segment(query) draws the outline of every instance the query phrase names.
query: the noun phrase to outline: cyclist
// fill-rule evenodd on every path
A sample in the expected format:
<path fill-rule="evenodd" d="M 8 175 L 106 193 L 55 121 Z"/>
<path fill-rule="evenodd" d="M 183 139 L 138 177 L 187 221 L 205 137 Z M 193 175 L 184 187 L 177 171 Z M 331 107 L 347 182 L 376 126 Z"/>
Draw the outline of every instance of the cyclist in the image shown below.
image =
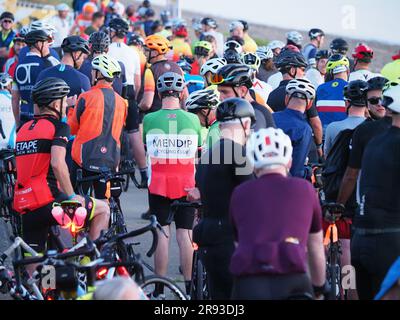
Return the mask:
<path fill-rule="evenodd" d="M 368 80 L 368 90 L 367 95 L 368 107 L 369 115 L 371 120 L 378 120 L 384 118 L 386 114 L 386 110 L 382 104 L 383 100 L 382 98 L 383 90 L 388 82 L 387 78 L 381 77 L 376 77 Z"/>
<path fill-rule="evenodd" d="M 71 133 L 76 136 L 72 148 L 73 169 L 72 170 L 72 179 L 75 183 L 77 169 L 83 169 L 83 176 L 88 176 L 95 175 L 104 170 L 105 168 L 114 172 L 117 170 L 120 158 L 121 140 L 121 133 L 126 121 L 127 113 L 127 102 L 113 90 L 112 85 L 115 77 L 118 77 L 121 71 L 118 61 L 105 54 L 100 55 L 93 59 L 92 64 L 92 77 L 94 86 L 87 92 L 81 94 L 74 109 L 71 117 L 69 117 L 68 122 L 71 128 Z M 101 182 L 94 184 L 95 196 L 101 199 L 106 199 L 106 186 Z M 85 186 L 84 191 L 86 192 L 88 187 Z"/>
<path fill-rule="evenodd" d="M 203 77 L 202 77 L 198 75 L 191 75 L 192 67 L 190 63 L 187 59 L 184 58 L 177 61 L 178 66 L 181 68 L 184 73 L 184 77 L 186 86 L 188 90 L 189 94 L 204 89 L 205 83 Z"/>
<path fill-rule="evenodd" d="M 74 35 L 78 34 L 79 35 L 83 35 L 85 30 L 91 25 L 92 21 L 93 14 L 97 11 L 97 7 L 94 3 L 89 1 L 84 4 L 82 9 L 82 13 L 78 14 L 71 29 L 68 34 Z"/>
<path fill-rule="evenodd" d="M 151 8 L 147 8 L 144 15 L 143 26 L 144 31 L 146 36 L 149 36 L 153 34 L 152 31 L 152 27 L 154 23 L 155 11 Z"/>
<path fill-rule="evenodd" d="M 243 25 L 244 26 L 243 33 L 244 46 L 243 48 L 245 52 L 249 52 L 254 53 L 257 51 L 258 47 L 257 43 L 250 37 L 249 32 L 250 27 L 249 26 L 248 22 L 243 20 L 239 20 Z"/>
<path fill-rule="evenodd" d="M 297 31 L 291 31 L 287 33 L 286 32 L 287 45 L 293 45 L 296 47 L 300 50 L 302 49 L 303 36 Z"/>
<path fill-rule="evenodd" d="M 219 57 L 223 57 L 224 40 L 224 36 L 220 33 L 215 30 L 218 28 L 217 22 L 212 18 L 207 17 L 203 19 L 202 19 L 201 23 L 203 27 L 203 34 L 204 36 L 208 35 L 212 35 L 215 39 L 217 44 L 217 52 L 216 52 Z"/>
<path fill-rule="evenodd" d="M 242 42 L 239 38 L 235 40 L 231 39 L 225 43 L 225 47 L 223 55 L 223 57 L 227 62 L 227 64 L 240 64 L 242 63 L 241 56 L 243 52 Z"/>
<path fill-rule="evenodd" d="M 15 144 L 15 121 L 12 110 L 11 97 L 11 92 L 12 80 L 11 76 L 6 73 L 0 73 L 0 117 L 2 124 L 3 131 L 5 135 L 5 140 L 0 135 L 0 150 L 11 147 L 13 148 Z"/>
<path fill-rule="evenodd" d="M 302 52 L 304 56 L 310 65 L 312 65 L 313 64 L 309 62 L 311 62 L 315 63 L 315 61 L 316 55 L 319 49 L 324 46 L 323 45 L 325 40 L 325 32 L 320 29 L 316 28 L 309 30 L 310 43 L 304 47 L 303 51 Z"/>
<path fill-rule="evenodd" d="M 173 48 L 173 56 L 172 61 L 177 62 L 182 56 L 190 58 L 192 57 L 192 51 L 190 45 L 187 41 L 188 37 L 188 31 L 186 26 L 182 24 L 180 24 L 173 27 L 173 34 L 174 38 L 171 42 L 171 44 Z"/>
<path fill-rule="evenodd" d="M 145 44 L 143 38 L 139 35 L 133 33 L 132 32 L 128 38 L 127 45 L 131 47 L 138 53 L 140 61 L 141 71 L 141 75 L 143 75 L 145 71 L 147 62 L 146 56 L 145 56 L 143 48 Z"/>
<path fill-rule="evenodd" d="M 346 107 L 344 99 L 344 87 L 348 84 L 348 80 L 350 64 L 348 59 L 344 56 L 340 54 L 334 54 L 329 59 L 326 66 L 327 75 L 326 76 L 326 83 L 320 85 L 317 90 L 315 105 L 320 116 L 324 130 L 331 123 L 337 121 L 343 121 L 346 117 Z"/>
<path fill-rule="evenodd" d="M 98 239 L 102 230 L 107 230 L 110 212 L 107 203 L 88 197 L 82 198 L 74 193 L 65 159 L 67 142 L 70 134 L 68 125 L 61 121 L 66 111 L 66 97 L 69 91 L 69 87 L 63 80 L 55 78 L 48 78 L 37 83 L 32 90 L 33 101 L 40 111 L 38 115 L 20 128 L 17 134 L 16 149 L 16 163 L 18 175 L 14 195 L 14 209 L 22 215 L 22 232 L 24 240 L 37 252 L 44 253 L 49 229 L 51 225 L 58 225 L 51 213 L 53 203 L 67 200 L 79 201 L 88 211 L 86 226 L 90 223 L 89 234 L 92 240 Z"/>
<path fill-rule="evenodd" d="M 304 115 L 306 111 L 312 107 L 315 96 L 315 88 L 308 79 L 295 79 L 288 82 L 286 89 L 286 97 L 285 99 L 287 107 L 284 111 L 277 112 L 272 115 L 274 119 L 277 127 L 283 130 L 291 139 L 293 147 L 293 162 L 290 172 L 293 177 L 305 178 L 305 167 L 306 159 L 309 153 L 312 142 L 312 130 Z"/>
<path fill-rule="evenodd" d="M 19 60 L 19 56 L 21 49 L 25 47 L 26 46 L 25 41 L 25 35 L 27 34 L 21 33 L 22 32 L 26 30 L 21 30 L 15 37 L 13 41 L 14 43 L 13 47 L 14 55 L 13 57 L 9 58 L 6 62 L 4 66 L 4 72 L 8 73 L 11 77 L 14 77 L 16 67 L 17 67 Z"/>
<path fill-rule="evenodd" d="M 261 81 L 268 82 L 269 78 L 273 75 L 277 73 L 278 71 L 275 66 L 274 61 L 274 55 L 272 50 L 268 47 L 259 47 L 256 52 L 256 53 L 261 60 L 261 65 L 259 69 L 258 76 L 258 77 Z"/>
<path fill-rule="evenodd" d="M 379 75 L 373 73 L 369 70 L 374 56 L 374 51 L 370 47 L 365 44 L 359 44 L 354 50 L 352 56 L 355 60 L 354 70 L 349 77 L 349 81 L 360 80 L 367 81 L 372 78 Z"/>
<path fill-rule="evenodd" d="M 212 51 L 213 51 L 212 44 L 206 41 L 198 41 L 194 46 L 194 61 L 192 64 L 192 69 L 191 74 L 195 75 L 199 75 L 202 67 L 211 57 Z"/>
<path fill-rule="evenodd" d="M 300 79 L 304 77 L 305 71 L 307 64 L 304 57 L 301 53 L 288 50 L 284 50 L 278 58 L 276 62 L 277 67 L 283 75 L 283 79 L 280 83 L 278 88 L 272 91 L 268 99 L 267 104 L 276 112 L 285 110 L 287 106 L 286 102 L 287 90 L 287 86 L 290 81 L 296 79 Z M 306 111 L 307 118 L 313 130 L 315 146 L 313 142 L 311 150 L 314 150 L 316 145 L 320 157 L 322 154 L 322 141 L 323 136 L 322 131 L 322 125 L 317 110 L 313 104 L 311 108 L 307 108 Z"/>
<path fill-rule="evenodd" d="M 253 78 L 253 85 L 252 90 L 254 93 L 254 99 L 263 105 L 266 105 L 266 101 L 267 101 L 269 96 L 272 91 L 272 87 L 258 78 L 258 72 L 260 68 L 261 64 L 261 60 L 257 54 L 251 53 L 245 53 L 242 57 L 242 63 L 252 68 L 254 73 Z"/>
<path fill-rule="evenodd" d="M 207 271 L 210 295 L 212 300 L 230 300 L 233 280 L 229 270 L 229 265 L 234 249 L 234 234 L 229 215 L 229 202 L 234 189 L 243 182 L 253 179 L 252 168 L 248 165 L 245 152 L 245 144 L 251 132 L 251 127 L 255 119 L 254 109 L 248 101 L 238 98 L 231 98 L 222 102 L 217 109 L 217 119 L 220 123 L 221 139 L 202 158 L 196 172 L 196 185 L 198 189 L 189 190 L 188 201 L 195 201 L 201 199 L 204 207 L 203 218 L 193 231 L 194 240 L 199 246 L 200 257 Z"/>
<path fill-rule="evenodd" d="M 220 100 L 223 101 L 230 98 L 239 98 L 244 99 L 250 103 L 254 107 L 256 120 L 253 128 L 256 131 L 262 128 L 275 127 L 271 112 L 264 106 L 256 102 L 250 95 L 250 90 L 253 86 L 253 70 L 249 67 L 245 65 L 235 64 L 228 64 L 220 69 L 212 78 L 212 82 L 214 85 L 218 85 L 218 90 L 220 94 Z"/>
<path fill-rule="evenodd" d="M 148 163 L 151 173 L 149 181 L 149 197 L 150 213 L 156 215 L 159 222 L 163 227 L 164 232 L 170 236 L 170 206 L 174 200 L 187 198 L 187 190 L 195 187 L 195 160 L 197 151 L 201 144 L 201 128 L 199 120 L 196 116 L 181 109 L 181 101 L 185 85 L 182 75 L 178 73 L 166 72 L 157 79 L 157 91 L 163 101 L 161 110 L 146 115 L 143 124 L 143 139 L 148 151 Z M 191 268 L 193 251 L 190 239 L 194 220 L 194 209 L 182 209 L 177 212 L 174 218 L 177 231 L 176 235 L 180 251 L 180 261 L 185 282 L 187 293 L 190 293 Z M 159 240 L 155 256 L 155 273 L 163 277 L 167 274 L 168 262 L 168 245 L 169 241 L 163 234 L 159 232 Z M 153 296 L 158 297 L 163 294 L 163 288 L 156 288 Z"/>
<path fill-rule="evenodd" d="M 327 156 L 337 137 L 342 131 L 350 129 L 353 130 L 366 120 L 367 96 L 367 92 L 369 87 L 367 82 L 361 80 L 357 80 L 349 83 L 344 89 L 344 96 L 346 104 L 346 110 L 347 115 L 346 119 L 337 122 L 333 122 L 329 124 L 326 130 L 325 137 L 324 152 Z"/>
<path fill-rule="evenodd" d="M 92 17 L 92 21 L 91 25 L 84 30 L 84 34 L 85 38 L 90 36 L 92 33 L 100 31 L 100 30 L 103 26 L 105 21 L 105 16 L 103 12 L 99 11 L 100 12 L 95 12 Z"/>
<path fill-rule="evenodd" d="M 280 129 L 268 128 L 252 134 L 247 144 L 247 155 L 254 166 L 256 175 L 259 179 L 244 183 L 236 188 L 230 201 L 230 215 L 233 222 L 235 238 L 238 244 L 231 260 L 230 269 L 235 278 L 234 282 L 232 298 L 236 300 L 285 300 L 298 295 L 320 296 L 324 294 L 326 286 L 326 263 L 324 255 L 321 212 L 321 208 L 313 187 L 309 182 L 287 176 L 291 165 L 293 149 L 290 138 Z M 298 254 L 293 258 L 293 249 Z M 309 277 L 307 265 L 312 274 Z"/>
<path fill-rule="evenodd" d="M 400 50 L 396 55 L 392 57 L 393 61 L 385 65 L 381 71 L 381 74 L 390 81 L 394 81 L 400 78 Z"/>
<path fill-rule="evenodd" d="M 282 41 L 276 40 L 274 40 L 270 42 L 267 47 L 272 50 L 273 53 L 275 58 L 279 56 L 281 52 L 281 51 L 285 46 L 285 45 Z"/>
<path fill-rule="evenodd" d="M 70 7 L 65 3 L 61 3 L 56 6 L 57 14 L 49 19 L 49 23 L 54 26 L 57 31 L 54 34 L 54 47 L 58 49 L 58 53 L 61 54 L 61 45 L 64 39 L 69 36 L 69 33 L 73 24 L 73 19 L 70 14 Z"/>
<path fill-rule="evenodd" d="M 230 31 L 231 38 L 237 38 L 242 40 L 244 46 L 244 28 L 245 28 L 242 22 L 238 20 L 231 22 L 229 26 L 229 33 Z M 248 52 L 244 50 L 242 50 L 245 52 Z"/>
<path fill-rule="evenodd" d="M 30 51 L 25 57 L 20 59 L 15 72 L 12 94 L 13 98 L 12 101 L 13 111 L 17 127 L 33 118 L 34 112 L 33 102 L 31 96 L 31 91 L 33 86 L 36 82 L 37 77 L 42 70 L 55 65 L 59 62 L 50 56 L 49 43 L 51 40 L 46 32 L 41 30 L 37 30 L 35 31 L 31 31 L 26 35 L 25 40 L 30 50 Z"/>
<path fill-rule="evenodd" d="M 5 11 L 0 16 L 1 27 L 0 46 L 0 69 L 1 71 L 6 60 L 9 56 L 9 52 L 13 45 L 13 40 L 17 33 L 13 29 L 14 20 L 15 20 L 14 16 L 11 12 Z"/>
<path fill-rule="evenodd" d="M 207 89 L 217 89 L 215 88 L 217 87 L 212 85 L 212 76 L 218 73 L 219 70 L 226 65 L 227 65 L 227 61 L 225 59 L 221 58 L 214 58 L 209 60 L 208 60 L 202 67 L 200 71 L 201 76 L 203 77 L 206 83 Z"/>
<path fill-rule="evenodd" d="M 203 154 L 208 150 L 209 150 L 218 142 L 220 138 L 220 134 L 219 123 L 216 116 L 216 110 L 219 103 L 220 103 L 219 96 L 214 90 L 201 90 L 191 94 L 188 98 L 186 102 L 186 107 L 188 111 L 197 115 L 199 119 L 202 126 L 208 130 L 205 144 L 202 149 Z"/>
<path fill-rule="evenodd" d="M 326 68 L 329 57 L 329 52 L 326 50 L 321 50 L 316 53 L 315 58 L 315 63 L 316 61 L 315 67 L 312 67 L 308 69 L 305 75 L 305 79 L 306 78 L 312 82 L 315 88 L 317 88 L 322 84 L 325 82 L 325 77 L 327 72 Z"/>
<path fill-rule="evenodd" d="M 365 149 L 362 162 L 362 169 L 359 183 L 360 207 L 354 219 L 355 233 L 352 242 L 352 263 L 355 267 L 358 293 L 361 300 L 371 300 L 379 292 L 380 286 L 388 270 L 397 259 L 399 255 L 400 235 L 399 207 L 398 194 L 400 177 L 399 176 L 399 165 L 400 161 L 398 151 L 400 135 L 400 86 L 396 86 L 384 91 L 384 105 L 392 115 L 393 122 L 391 128 L 383 134 L 372 139 Z"/>
<path fill-rule="evenodd" d="M 77 98 L 81 93 L 90 90 L 91 86 L 89 78 L 78 70 L 89 53 L 89 43 L 79 36 L 69 36 L 63 40 L 61 47 L 64 53 L 63 57 L 59 65 L 46 69 L 40 72 L 37 81 L 39 81 L 51 77 L 62 79 L 67 83 L 70 88 L 68 96 Z"/>

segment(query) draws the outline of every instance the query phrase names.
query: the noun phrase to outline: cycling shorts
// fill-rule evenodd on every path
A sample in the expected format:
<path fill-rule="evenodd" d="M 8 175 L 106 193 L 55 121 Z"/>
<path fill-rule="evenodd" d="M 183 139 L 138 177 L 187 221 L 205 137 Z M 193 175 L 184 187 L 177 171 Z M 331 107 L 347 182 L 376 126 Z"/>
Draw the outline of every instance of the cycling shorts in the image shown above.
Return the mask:
<path fill-rule="evenodd" d="M 131 133 L 138 132 L 139 128 L 139 107 L 137 102 L 135 98 L 135 95 L 133 86 L 128 86 L 127 89 L 127 95 L 126 95 L 128 102 L 128 110 L 126 122 L 126 129 L 128 133 Z"/>
<path fill-rule="evenodd" d="M 29 212 L 21 216 L 22 220 L 22 237 L 27 244 L 31 247 L 37 252 L 43 254 L 46 250 L 46 245 L 48 238 L 49 231 L 51 226 L 57 226 L 58 224 L 52 215 L 53 204 L 51 203 L 47 205 L 31 212 Z M 85 207 L 88 213 L 85 222 L 84 227 L 89 227 L 89 222 L 93 219 L 96 205 L 95 199 L 87 196 L 85 199 Z M 63 196 L 61 202 L 68 198 Z M 29 256 L 27 253 L 25 256 Z"/>
<path fill-rule="evenodd" d="M 340 220 L 336 222 L 336 224 L 338 231 L 338 235 L 339 239 L 350 240 L 351 238 L 351 231 L 352 221 L 349 219 L 340 219 Z M 324 233 L 325 235 L 330 225 L 328 222 L 324 221 L 323 222 L 323 227 Z"/>
<path fill-rule="evenodd" d="M 179 208 L 174 215 L 171 209 L 171 205 L 175 200 L 156 195 L 149 194 L 149 201 L 150 213 L 156 216 L 159 223 L 163 226 L 169 226 L 174 221 L 177 229 L 193 230 L 193 228 L 195 213 L 195 208 Z M 184 201 L 187 199 L 185 198 L 180 199 L 180 201 Z"/>

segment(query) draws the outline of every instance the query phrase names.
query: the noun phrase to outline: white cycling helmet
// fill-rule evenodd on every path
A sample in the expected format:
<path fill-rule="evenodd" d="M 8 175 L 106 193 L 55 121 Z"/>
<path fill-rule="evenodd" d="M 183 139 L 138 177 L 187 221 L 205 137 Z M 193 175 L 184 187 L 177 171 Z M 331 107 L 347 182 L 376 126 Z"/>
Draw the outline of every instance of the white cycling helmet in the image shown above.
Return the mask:
<path fill-rule="evenodd" d="M 242 22 L 240 21 L 234 21 L 230 23 L 229 27 L 229 31 L 232 32 L 236 29 L 239 28 L 243 30 L 244 30 L 244 26 Z"/>
<path fill-rule="evenodd" d="M 303 40 L 303 37 L 299 32 L 295 31 L 291 31 L 286 34 L 287 40 L 292 42 L 296 44 L 297 45 L 301 45 Z"/>
<path fill-rule="evenodd" d="M 383 93 L 383 106 L 384 106 L 390 110 L 397 113 L 400 113 L 400 85 L 396 85 L 391 87 Z"/>
<path fill-rule="evenodd" d="M 186 107 L 189 112 L 194 112 L 194 113 L 200 110 L 207 109 L 215 110 L 220 102 L 218 91 L 210 90 L 204 89 L 206 90 L 201 90 L 191 93 L 186 102 Z"/>
<path fill-rule="evenodd" d="M 249 66 L 249 67 L 258 72 L 259 69 L 261 65 L 261 60 L 259 56 L 257 54 L 249 52 L 250 53 L 244 53 L 241 58 L 242 63 Z"/>
<path fill-rule="evenodd" d="M 262 46 L 264 47 L 259 47 L 256 52 L 256 53 L 261 60 L 261 61 L 273 59 L 274 57 L 273 50 L 266 46 Z"/>
<path fill-rule="evenodd" d="M 108 79 L 113 79 L 114 77 L 118 77 L 121 73 L 121 67 L 117 60 L 116 60 L 109 55 L 107 54 L 103 54 L 96 57 L 92 60 L 92 69 L 99 71 L 103 76 L 104 77 Z"/>
<path fill-rule="evenodd" d="M 200 73 L 203 77 L 209 72 L 213 73 L 211 74 L 216 74 L 220 69 L 226 65 L 227 65 L 227 61 L 223 58 L 215 58 L 207 61 L 202 67 L 200 71 Z"/>
<path fill-rule="evenodd" d="M 312 100 L 315 98 L 316 92 L 314 85 L 308 80 L 306 79 L 294 79 L 289 82 L 286 87 L 286 92 L 289 97 L 294 97 L 302 99 Z"/>
<path fill-rule="evenodd" d="M 282 49 L 286 46 L 285 45 L 282 41 L 276 40 L 275 40 L 269 43 L 267 47 L 272 50 L 278 49 Z"/>
<path fill-rule="evenodd" d="M 4 90 L 5 89 L 11 84 L 13 80 L 11 76 L 7 73 L 0 73 L 0 88 Z"/>
<path fill-rule="evenodd" d="M 228 50 L 235 50 L 238 54 L 242 54 L 243 53 L 243 49 L 242 45 L 238 42 L 234 40 L 228 40 L 224 45 L 224 52 Z"/>
<path fill-rule="evenodd" d="M 70 7 L 65 3 L 60 3 L 62 4 L 59 4 L 54 8 L 58 11 L 70 11 Z"/>
<path fill-rule="evenodd" d="M 41 20 L 37 20 L 37 21 L 32 22 L 30 26 L 30 31 L 41 30 L 45 32 L 49 35 L 51 36 L 58 31 L 57 30 L 52 24 Z"/>
<path fill-rule="evenodd" d="M 263 169 L 265 168 L 274 169 L 281 166 L 288 166 L 292 158 L 293 148 L 290 138 L 281 129 L 270 128 L 266 129 L 261 129 L 251 135 L 246 147 L 247 151 L 247 157 L 255 169 Z"/>

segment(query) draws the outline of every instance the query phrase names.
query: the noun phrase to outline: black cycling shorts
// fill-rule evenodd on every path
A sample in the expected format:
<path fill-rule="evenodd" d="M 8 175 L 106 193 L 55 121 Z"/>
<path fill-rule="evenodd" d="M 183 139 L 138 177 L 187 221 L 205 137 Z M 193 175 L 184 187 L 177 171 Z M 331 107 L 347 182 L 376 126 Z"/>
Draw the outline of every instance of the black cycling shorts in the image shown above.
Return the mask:
<path fill-rule="evenodd" d="M 137 102 L 135 98 L 135 94 L 133 86 L 128 86 L 127 88 L 127 92 L 128 108 L 128 112 L 126 122 L 126 129 L 128 133 L 133 133 L 138 131 L 139 129 L 139 107 Z"/>
<path fill-rule="evenodd" d="M 106 195 L 107 187 L 106 183 L 104 183 L 100 181 L 95 181 L 97 182 L 89 183 L 84 183 L 82 184 L 82 188 L 83 194 L 88 194 L 92 187 L 93 189 L 95 198 L 100 200 L 104 200 L 107 199 Z M 80 194 L 80 190 L 78 189 L 77 180 L 77 170 L 80 169 L 82 170 L 82 177 L 85 178 L 93 176 L 98 175 L 99 173 L 88 171 L 82 168 L 75 162 L 72 163 L 72 168 L 70 174 L 72 185 L 76 194 Z"/>
<path fill-rule="evenodd" d="M 177 229 L 192 230 L 194 221 L 195 213 L 195 208 L 179 208 L 173 216 L 171 209 L 171 204 L 175 201 L 161 196 L 149 194 L 149 201 L 150 213 L 156 216 L 159 223 L 163 226 L 169 226 L 174 221 Z M 183 198 L 178 200 L 184 201 L 187 199 Z"/>
<path fill-rule="evenodd" d="M 57 221 L 54 218 L 51 213 L 53 208 L 52 203 L 36 210 L 27 213 L 22 215 L 22 237 L 24 241 L 38 253 L 44 253 L 46 249 L 46 245 L 48 238 L 50 227 L 58 225 Z M 95 200 L 89 197 L 85 197 L 85 207 L 88 213 L 86 219 L 85 223 L 85 227 L 89 226 L 89 221 L 93 219 L 95 208 Z M 66 196 L 59 200 L 59 202 L 66 200 Z"/>

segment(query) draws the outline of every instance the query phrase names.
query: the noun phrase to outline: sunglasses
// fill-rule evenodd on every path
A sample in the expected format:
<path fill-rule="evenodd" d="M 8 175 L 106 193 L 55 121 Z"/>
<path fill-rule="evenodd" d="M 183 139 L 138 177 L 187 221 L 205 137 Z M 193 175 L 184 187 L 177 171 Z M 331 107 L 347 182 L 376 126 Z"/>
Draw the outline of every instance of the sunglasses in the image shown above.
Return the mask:
<path fill-rule="evenodd" d="M 382 103 L 382 98 L 380 97 L 373 97 L 369 99 L 368 98 L 368 102 L 372 105 L 378 105 Z"/>
<path fill-rule="evenodd" d="M 13 23 L 13 21 L 11 20 L 3 20 L 2 23 Z"/>
<path fill-rule="evenodd" d="M 226 78 L 226 79 L 220 75 L 218 74 L 213 74 L 210 79 L 211 84 L 214 85 L 219 85 L 225 83 L 225 82 L 233 79 L 234 77 L 234 76 Z"/>

